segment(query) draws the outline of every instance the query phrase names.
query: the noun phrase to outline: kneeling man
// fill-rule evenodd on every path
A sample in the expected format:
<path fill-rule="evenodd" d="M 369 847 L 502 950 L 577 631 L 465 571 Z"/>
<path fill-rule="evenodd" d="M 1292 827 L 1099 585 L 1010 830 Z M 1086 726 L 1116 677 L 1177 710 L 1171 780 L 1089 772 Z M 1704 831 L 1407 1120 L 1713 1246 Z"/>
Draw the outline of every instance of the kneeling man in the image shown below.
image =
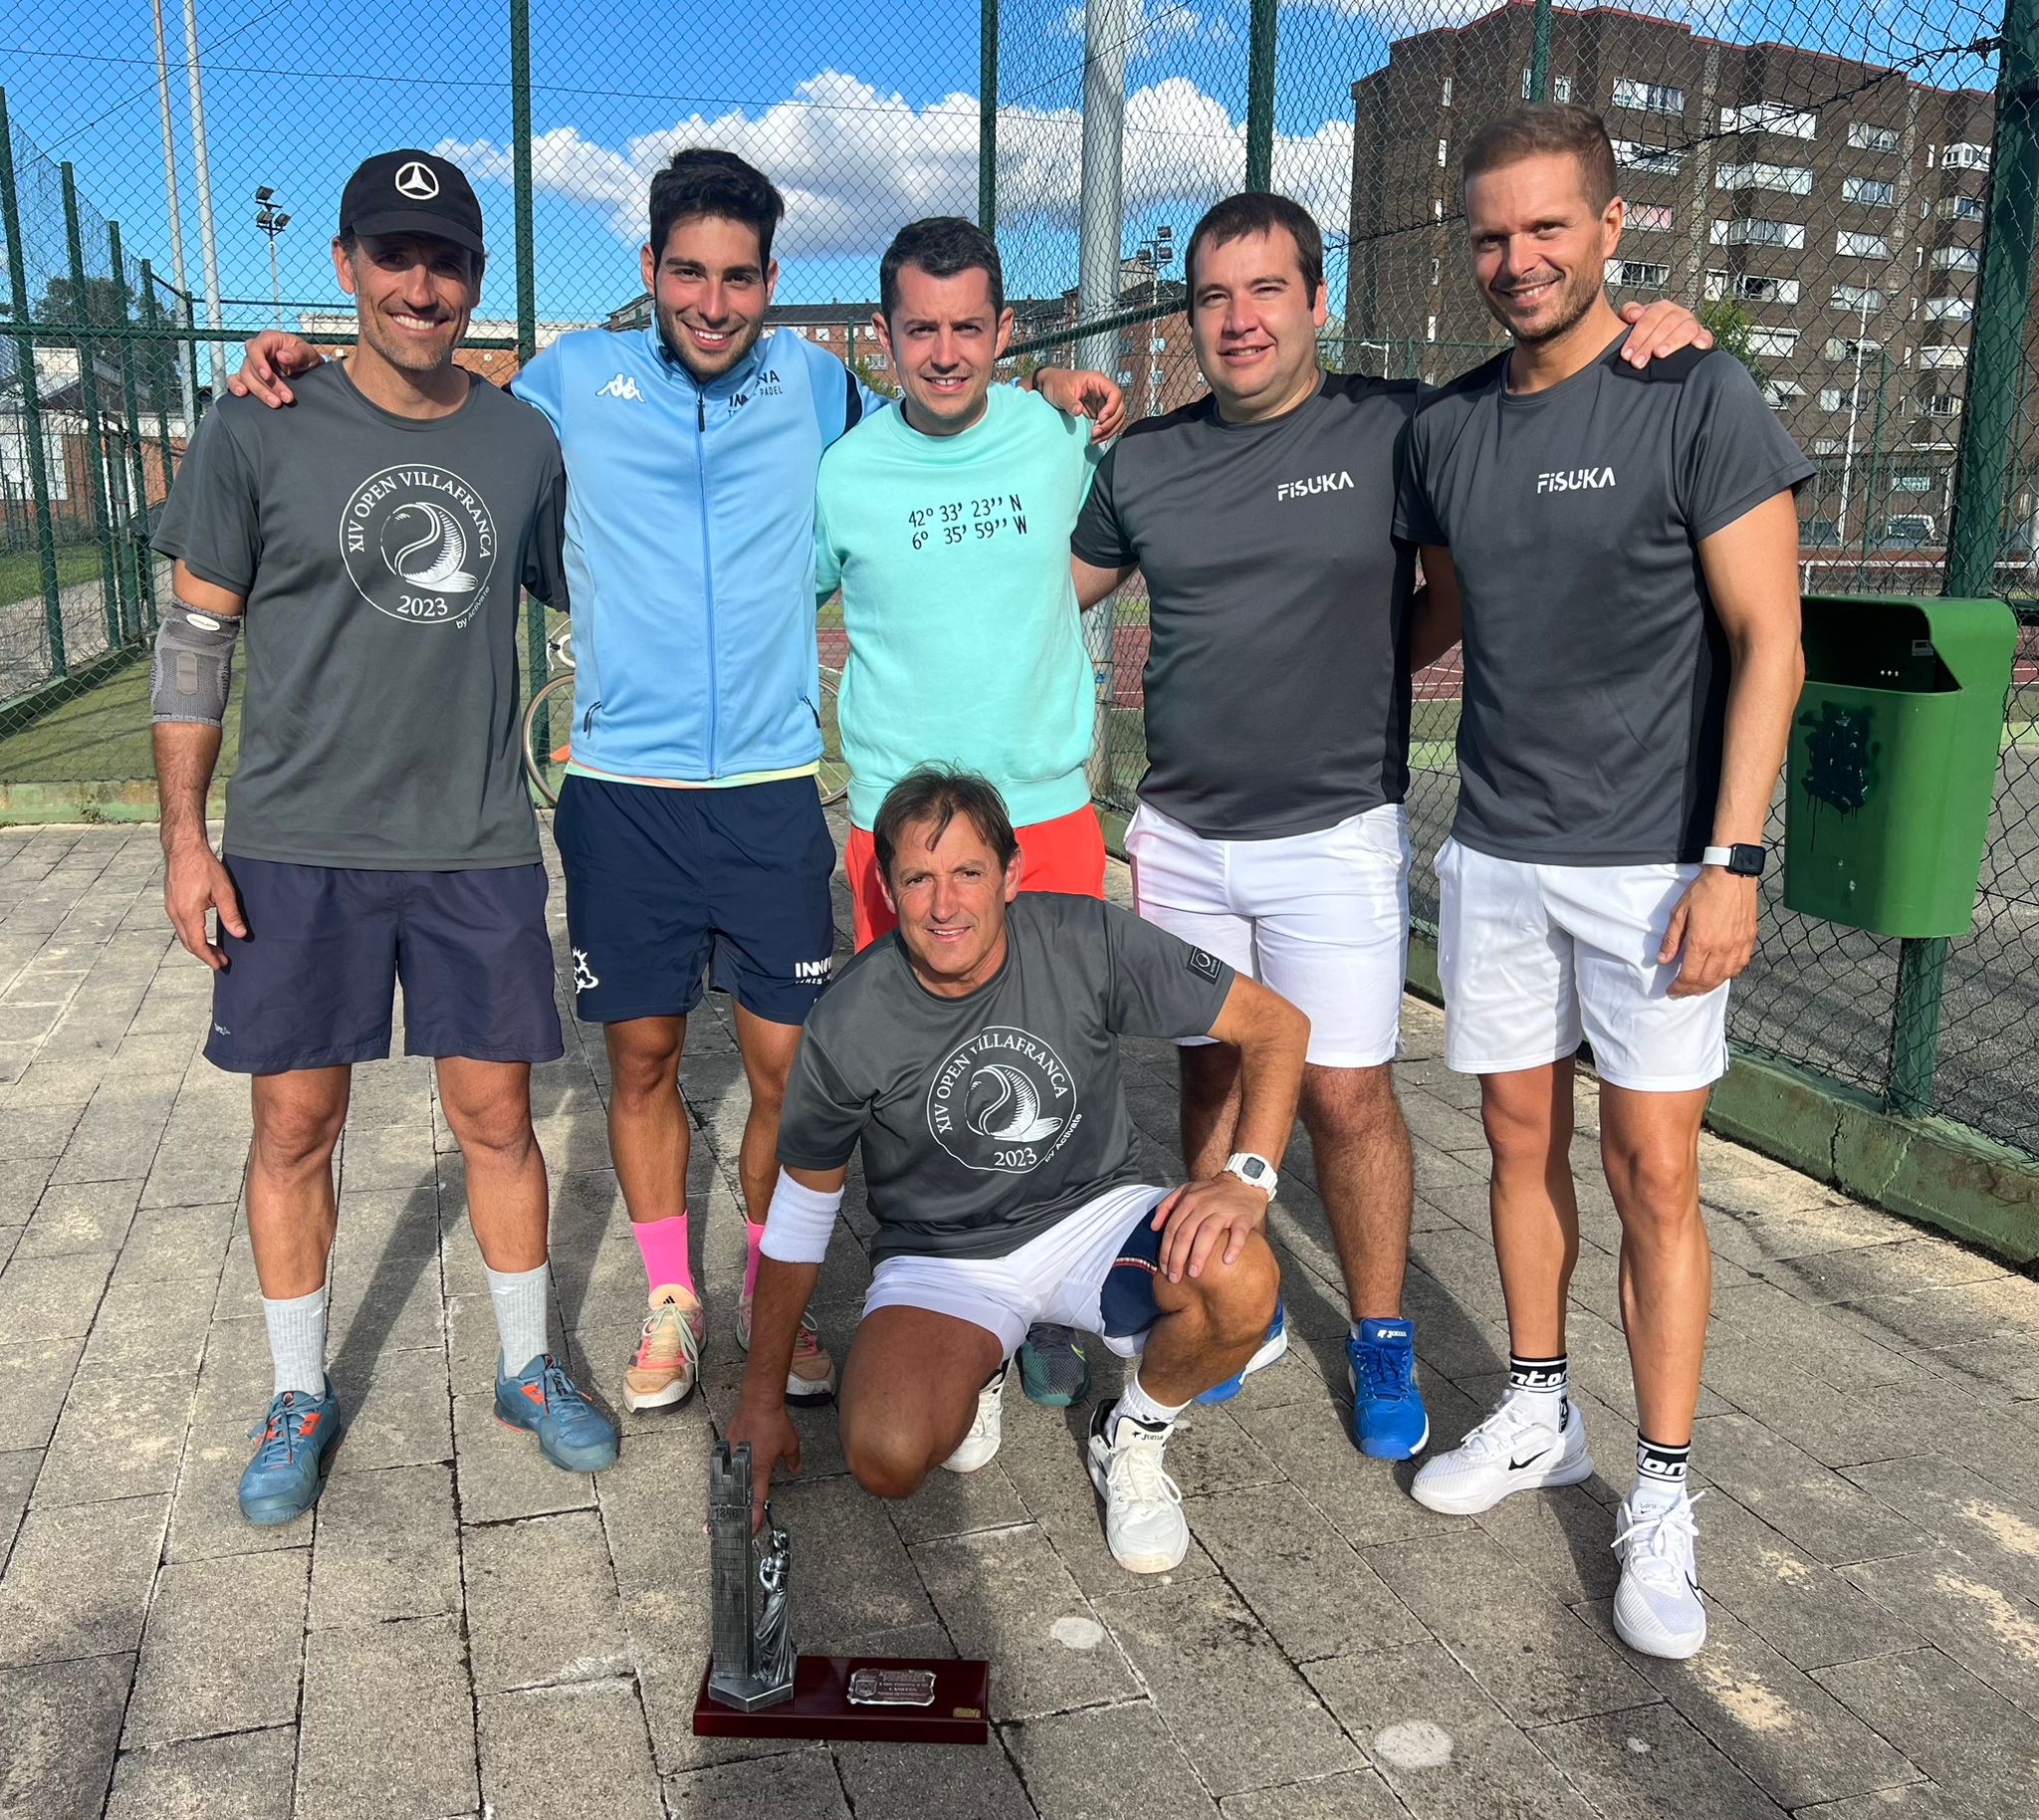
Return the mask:
<path fill-rule="evenodd" d="M 1266 1336 L 1279 1285 L 1264 1220 L 1295 1109 L 1309 1024 L 1287 1002 L 1153 924 L 1090 897 L 1020 891 L 1021 857 L 998 791 L 973 775 L 923 768 L 888 792 L 871 830 L 881 881 L 899 928 L 855 957 L 808 1016 L 793 1069 L 778 1137 L 781 1169 L 763 1243 L 750 1363 L 728 1439 L 751 1444 L 760 1510 L 776 1464 L 798 1468 L 798 1442 L 784 1405 L 787 1366 L 840 1207 L 848 1159 L 860 1143 L 875 1238 L 875 1270 L 838 1394 L 843 1453 L 860 1483 L 880 1496 L 908 1497 L 935 1466 L 974 1472 L 997 1453 L 1006 1364 L 1031 1324 L 1045 1320 L 1096 1332 L 1115 1353 L 1140 1361 L 1115 1404 L 1097 1409 L 1086 1451 L 1113 1555 L 1132 1572 L 1162 1572 L 1181 1563 L 1190 1533 L 1162 1456 L 1175 1418 L 1201 1393 L 1245 1368 Z M 1144 1181 L 1116 1055 L 1119 1036 L 1212 1036 L 1242 1051 L 1241 1149 L 1214 1178 L 1171 1190 Z"/>

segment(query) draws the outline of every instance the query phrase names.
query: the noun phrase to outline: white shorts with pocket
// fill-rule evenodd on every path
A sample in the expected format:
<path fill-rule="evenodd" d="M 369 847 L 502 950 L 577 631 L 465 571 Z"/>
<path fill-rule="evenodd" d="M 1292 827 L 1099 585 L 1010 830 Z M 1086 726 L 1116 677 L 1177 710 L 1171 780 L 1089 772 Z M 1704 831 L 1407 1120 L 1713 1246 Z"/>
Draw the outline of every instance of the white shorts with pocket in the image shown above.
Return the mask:
<path fill-rule="evenodd" d="M 1699 868 L 1691 864 L 1552 865 L 1495 857 L 1448 839 L 1435 860 L 1440 886 L 1439 969 L 1445 998 L 1447 1066 L 1458 1072 L 1484 1074 L 1538 1067 L 1570 1055 L 1589 1038 L 1598 1075 L 1617 1086 L 1644 1091 L 1682 1091 L 1707 1086 L 1726 1071 L 1727 983 L 1696 999 L 1668 996 L 1679 966 L 1656 961 L 1673 910 Z"/>
<path fill-rule="evenodd" d="M 950 1315 L 992 1331 L 1009 1357 L 1035 1323 L 1048 1322 L 1095 1334 L 1120 1358 L 1138 1355 L 1145 1335 L 1107 1336 L 1099 1328 L 1101 1291 L 1126 1237 L 1171 1190 L 1137 1183 L 1106 1191 L 1013 1252 L 999 1258 L 973 1258 L 919 1254 L 889 1256 L 875 1266 L 864 1304 L 865 1317 L 883 1306 L 906 1306 Z"/>
<path fill-rule="evenodd" d="M 1385 804 L 1310 833 L 1257 840 L 1208 838 L 1142 803 L 1125 836 L 1137 908 L 1143 918 L 1206 950 L 1297 1006 L 1311 1021 L 1306 1060 L 1325 1067 L 1370 1067 L 1396 1056 L 1407 948 L 1409 842 L 1403 805 Z"/>

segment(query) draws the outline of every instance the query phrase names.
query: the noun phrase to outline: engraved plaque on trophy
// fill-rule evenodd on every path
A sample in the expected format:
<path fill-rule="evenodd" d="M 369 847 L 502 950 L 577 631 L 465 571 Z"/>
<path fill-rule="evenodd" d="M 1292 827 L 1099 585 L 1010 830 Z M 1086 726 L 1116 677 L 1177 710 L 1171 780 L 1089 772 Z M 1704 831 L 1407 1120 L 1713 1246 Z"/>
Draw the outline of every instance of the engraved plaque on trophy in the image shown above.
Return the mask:
<path fill-rule="evenodd" d="M 696 1734 L 866 1739 L 880 1741 L 984 1743 L 988 1736 L 989 1668 L 987 1662 L 797 1655 L 788 1625 L 793 1557 L 791 1538 L 769 1509 L 754 1534 L 751 1521 L 753 1482 L 748 1443 L 732 1449 L 724 1442 L 711 1457 L 709 1510 L 713 1650 L 697 1696 L 693 1727 Z"/>

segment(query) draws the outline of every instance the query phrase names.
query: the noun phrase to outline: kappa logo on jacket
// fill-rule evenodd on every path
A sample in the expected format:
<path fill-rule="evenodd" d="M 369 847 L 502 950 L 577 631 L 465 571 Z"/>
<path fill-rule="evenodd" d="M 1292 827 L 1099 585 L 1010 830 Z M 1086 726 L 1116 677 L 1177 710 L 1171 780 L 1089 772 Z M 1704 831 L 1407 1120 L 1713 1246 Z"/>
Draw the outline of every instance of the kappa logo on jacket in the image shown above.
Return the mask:
<path fill-rule="evenodd" d="M 642 402 L 645 397 L 633 376 L 618 372 L 608 382 L 597 389 L 596 395 Z"/>

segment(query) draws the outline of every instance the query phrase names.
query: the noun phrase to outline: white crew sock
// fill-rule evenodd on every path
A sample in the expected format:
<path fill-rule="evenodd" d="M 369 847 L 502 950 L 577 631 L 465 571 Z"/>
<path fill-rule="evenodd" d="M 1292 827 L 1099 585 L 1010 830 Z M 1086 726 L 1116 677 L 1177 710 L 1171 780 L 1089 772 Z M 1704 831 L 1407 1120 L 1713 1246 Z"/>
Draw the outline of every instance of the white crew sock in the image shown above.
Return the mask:
<path fill-rule="evenodd" d="M 1188 1401 L 1172 1406 L 1162 1404 L 1150 1396 L 1141 1384 L 1136 1369 L 1128 1378 L 1114 1408 L 1114 1416 L 1128 1416 L 1150 1427 L 1169 1427 L 1188 1406 Z"/>
<path fill-rule="evenodd" d="M 304 1296 L 282 1299 L 261 1298 L 274 1371 L 274 1395 L 292 1391 L 322 1398 L 326 1393 L 327 1288 L 323 1286 Z"/>
<path fill-rule="evenodd" d="M 522 1272 L 503 1272 L 484 1265 L 499 1333 L 500 1353 L 499 1375 L 510 1377 L 521 1373 L 533 1359 L 547 1350 L 548 1262 Z"/>

